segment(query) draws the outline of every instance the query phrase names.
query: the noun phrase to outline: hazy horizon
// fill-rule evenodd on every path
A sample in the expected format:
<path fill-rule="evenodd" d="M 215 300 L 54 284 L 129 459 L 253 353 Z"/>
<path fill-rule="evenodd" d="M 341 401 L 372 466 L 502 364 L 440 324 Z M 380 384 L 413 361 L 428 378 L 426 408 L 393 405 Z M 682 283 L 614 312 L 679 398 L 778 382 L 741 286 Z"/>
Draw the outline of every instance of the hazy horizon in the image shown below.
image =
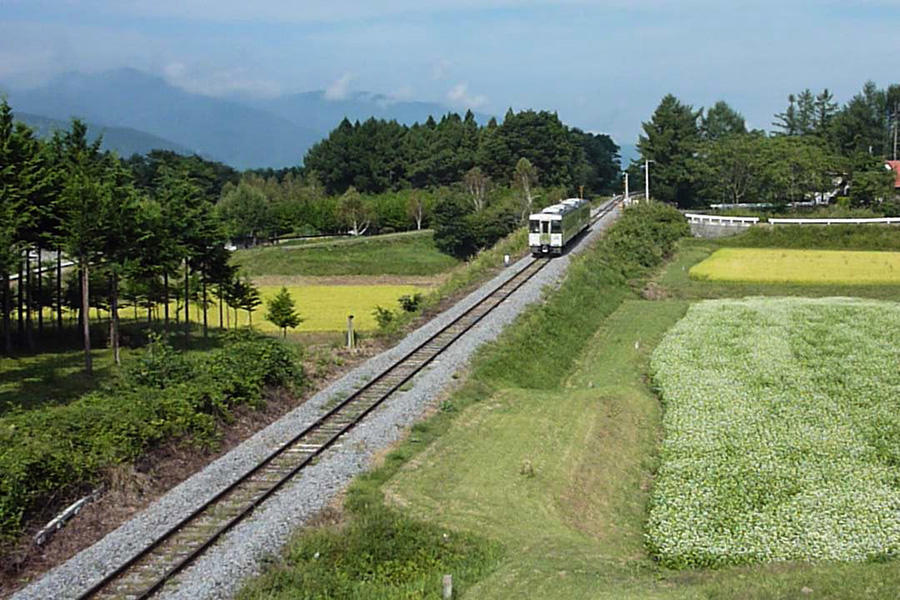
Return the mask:
<path fill-rule="evenodd" d="M 896 26 L 900 23 L 900 2 L 753 2 L 734 7 L 706 0 L 687 0 L 674 6 L 659 0 L 624 2 L 473 0 L 422 3 L 394 0 L 376 6 L 356 0 L 292 3 L 281 0 L 252 6 L 232 1 L 158 2 L 145 6 L 101 0 L 5 0 L 0 33 L 0 83 L 31 88 L 67 71 L 94 73 L 126 66 L 157 75 L 178 88 L 215 97 L 265 97 L 320 90 L 333 100 L 361 90 L 401 100 L 436 102 L 461 112 L 468 108 L 501 117 L 508 107 L 555 110 L 567 124 L 611 135 L 619 144 L 632 144 L 662 96 L 670 92 L 697 109 L 723 99 L 744 115 L 751 127 L 769 129 L 774 113 L 784 109 L 787 95 L 808 87 L 818 91 L 827 86 L 843 104 L 870 79 L 884 87 L 896 77 L 889 59 L 895 51 Z"/>

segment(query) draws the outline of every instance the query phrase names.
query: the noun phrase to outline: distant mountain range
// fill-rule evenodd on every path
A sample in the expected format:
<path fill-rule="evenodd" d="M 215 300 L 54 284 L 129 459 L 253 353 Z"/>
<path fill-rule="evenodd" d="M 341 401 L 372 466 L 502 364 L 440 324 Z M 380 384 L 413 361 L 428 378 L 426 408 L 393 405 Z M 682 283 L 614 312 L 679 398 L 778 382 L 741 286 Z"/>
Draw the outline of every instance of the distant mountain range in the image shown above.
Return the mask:
<path fill-rule="evenodd" d="M 90 135 L 104 134 L 104 146 L 126 157 L 135 152 L 143 153 L 155 148 L 167 149 L 182 153 L 196 153 L 240 169 L 266 167 L 277 168 L 298 165 L 309 148 L 329 133 L 345 116 L 355 121 L 372 117 L 396 120 L 405 124 L 425 121 L 430 114 L 438 119 L 452 109 L 436 103 L 396 101 L 381 95 L 359 92 L 342 99 L 330 99 L 321 91 L 289 95 L 270 99 L 223 99 L 194 94 L 172 86 L 162 78 L 132 69 L 120 69 L 97 74 L 66 73 L 39 87 L 27 90 L 3 89 L 17 117 L 45 134 L 56 127 L 67 128 L 72 116 L 88 122 Z M 490 116 L 477 114 L 479 122 L 485 123 Z"/>
<path fill-rule="evenodd" d="M 121 157 L 128 157 L 135 153 L 145 154 L 155 149 L 168 150 L 181 154 L 191 154 L 192 150 L 187 147 L 155 135 L 131 128 L 99 125 L 87 121 L 87 139 L 91 141 L 102 135 L 102 150 L 115 150 Z M 21 112 L 14 109 L 14 118 L 25 123 L 35 131 L 39 137 L 50 137 L 55 130 L 65 131 L 69 129 L 71 122 Z"/>

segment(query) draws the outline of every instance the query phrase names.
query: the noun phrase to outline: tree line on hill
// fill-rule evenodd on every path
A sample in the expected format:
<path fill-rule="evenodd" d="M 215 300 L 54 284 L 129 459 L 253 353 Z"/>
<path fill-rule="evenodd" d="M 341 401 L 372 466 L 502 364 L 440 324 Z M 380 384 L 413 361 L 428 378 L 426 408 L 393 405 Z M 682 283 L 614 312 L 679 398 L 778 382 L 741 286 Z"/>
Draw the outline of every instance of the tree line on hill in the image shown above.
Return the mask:
<path fill-rule="evenodd" d="M 707 110 L 696 110 L 670 94 L 665 96 L 643 128 L 638 144 L 642 159 L 629 166 L 628 173 L 637 181 L 642 181 L 644 161 L 650 160 L 650 186 L 653 197 L 687 208 L 714 203 L 765 203 L 777 206 L 817 198 L 841 197 L 844 204 L 854 207 L 873 207 L 885 213 L 897 213 L 900 208 L 893 196 L 894 174 L 885 167 L 885 160 L 897 157 L 897 136 L 900 125 L 900 84 L 881 89 L 869 81 L 863 89 L 843 106 L 839 106 L 826 88 L 817 95 L 808 89 L 789 96 L 787 109 L 775 115 L 774 131 L 770 136 L 760 130 L 748 131 L 743 117 L 725 102 L 719 102 Z"/>
<path fill-rule="evenodd" d="M 158 323 L 167 331 L 183 329 L 186 338 L 190 334 L 192 305 L 206 335 L 208 310 L 218 307 L 221 324 L 231 310 L 253 311 L 260 303 L 258 290 L 231 265 L 227 240 L 250 246 L 286 234 L 362 234 L 434 227 L 438 248 L 465 258 L 514 229 L 531 211 L 576 192 L 576 185 L 595 193 L 613 185 L 618 171 L 618 147 L 608 138 L 565 127 L 553 113 L 527 111 L 508 114 L 504 123 L 478 127 L 471 113 L 407 127 L 388 121 L 344 122 L 307 155 L 304 167 L 240 172 L 220 163 L 160 150 L 123 159 L 100 150 L 100 140 L 88 141 L 85 124 L 74 119 L 69 129 L 41 140 L 27 125 L 14 121 L 9 104 L 0 100 L 0 343 L 4 353 L 36 348 L 36 338 L 56 336 L 76 318 L 85 351 L 85 369 L 91 371 L 91 307 L 108 310 L 108 340 L 118 360 L 120 311 L 129 305 L 135 317 Z M 329 162 L 335 155 L 346 161 L 341 169 Z"/>

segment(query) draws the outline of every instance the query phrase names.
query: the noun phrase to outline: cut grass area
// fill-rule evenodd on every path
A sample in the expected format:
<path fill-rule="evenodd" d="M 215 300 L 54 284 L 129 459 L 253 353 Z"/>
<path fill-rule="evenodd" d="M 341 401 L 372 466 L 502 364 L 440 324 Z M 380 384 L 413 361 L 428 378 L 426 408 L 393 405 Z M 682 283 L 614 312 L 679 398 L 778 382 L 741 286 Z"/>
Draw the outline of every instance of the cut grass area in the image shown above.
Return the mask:
<path fill-rule="evenodd" d="M 652 564 L 644 558 L 642 530 L 645 503 L 651 475 L 659 409 L 657 402 L 638 376 L 654 343 L 685 312 L 685 302 L 657 303 L 629 300 L 616 310 L 593 339 L 563 391 L 505 389 L 469 407 L 443 436 L 401 471 L 386 488 L 394 503 L 407 507 L 416 516 L 431 518 L 446 526 L 479 531 L 504 543 L 509 554 L 497 570 L 473 589 L 471 598 L 579 598 L 587 593 L 633 586 L 648 587 L 637 574 L 652 570 Z M 522 465 L 531 465 L 535 473 L 532 477 Z"/>
<path fill-rule="evenodd" d="M 666 408 L 661 463 L 651 503 L 648 537 L 652 549 L 662 562 L 675 567 L 792 560 L 871 560 L 900 555 L 900 415 L 896 410 L 900 387 L 900 348 L 894 342 L 900 338 L 900 304 L 868 300 L 834 299 L 755 298 L 704 302 L 693 306 L 685 319 L 672 329 L 653 355 L 653 374 Z"/>
<path fill-rule="evenodd" d="M 900 285 L 900 252 L 771 249 L 724 248 L 715 251 L 711 256 L 690 269 L 690 277 L 700 280 L 763 283 L 829 284 L 844 285 Z"/>
<path fill-rule="evenodd" d="M 275 275 L 329 276 L 350 275 L 400 275 L 419 276 L 440 274 L 458 264 L 457 260 L 438 251 L 434 245 L 432 232 L 425 231 L 412 234 L 341 240 L 307 246 L 278 246 L 236 251 L 232 261 L 250 276 Z"/>
<path fill-rule="evenodd" d="M 668 329 L 682 317 L 688 304 L 680 301 L 657 302 L 628 300 L 607 319 L 581 357 L 564 390 L 554 392 L 520 389 L 504 389 L 468 407 L 432 445 L 409 461 L 385 486 L 390 501 L 417 517 L 445 527 L 478 532 L 500 541 L 506 549 L 505 557 L 493 572 L 471 589 L 465 598 L 521 598 L 696 599 L 893 598 L 900 581 L 900 567 L 895 563 L 783 563 L 678 571 L 661 568 L 646 552 L 644 542 L 647 503 L 657 462 L 656 450 L 661 420 L 660 405 L 645 380 L 649 355 Z M 524 460 L 534 465 L 534 477 L 521 473 Z"/>

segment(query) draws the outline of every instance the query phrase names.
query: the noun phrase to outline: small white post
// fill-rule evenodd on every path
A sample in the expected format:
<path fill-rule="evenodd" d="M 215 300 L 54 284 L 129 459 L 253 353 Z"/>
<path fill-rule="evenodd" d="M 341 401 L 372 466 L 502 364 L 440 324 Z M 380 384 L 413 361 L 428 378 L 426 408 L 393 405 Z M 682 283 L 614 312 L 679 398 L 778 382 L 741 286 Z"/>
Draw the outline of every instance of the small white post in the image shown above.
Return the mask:
<path fill-rule="evenodd" d="M 355 317 L 352 315 L 348 315 L 347 326 L 347 348 L 351 350 L 354 346 L 353 319 Z"/>
<path fill-rule="evenodd" d="M 629 200 L 629 174 L 626 170 L 625 175 L 625 185 L 624 200 L 626 205 L 628 204 Z"/>
<path fill-rule="evenodd" d="M 509 266 L 510 262 L 510 255 L 508 254 L 504 254 L 504 264 L 505 266 Z"/>
<path fill-rule="evenodd" d="M 450 600 L 452 597 L 452 575 L 447 574 L 443 576 L 442 585 L 443 583 L 442 596 L 443 600 Z"/>

